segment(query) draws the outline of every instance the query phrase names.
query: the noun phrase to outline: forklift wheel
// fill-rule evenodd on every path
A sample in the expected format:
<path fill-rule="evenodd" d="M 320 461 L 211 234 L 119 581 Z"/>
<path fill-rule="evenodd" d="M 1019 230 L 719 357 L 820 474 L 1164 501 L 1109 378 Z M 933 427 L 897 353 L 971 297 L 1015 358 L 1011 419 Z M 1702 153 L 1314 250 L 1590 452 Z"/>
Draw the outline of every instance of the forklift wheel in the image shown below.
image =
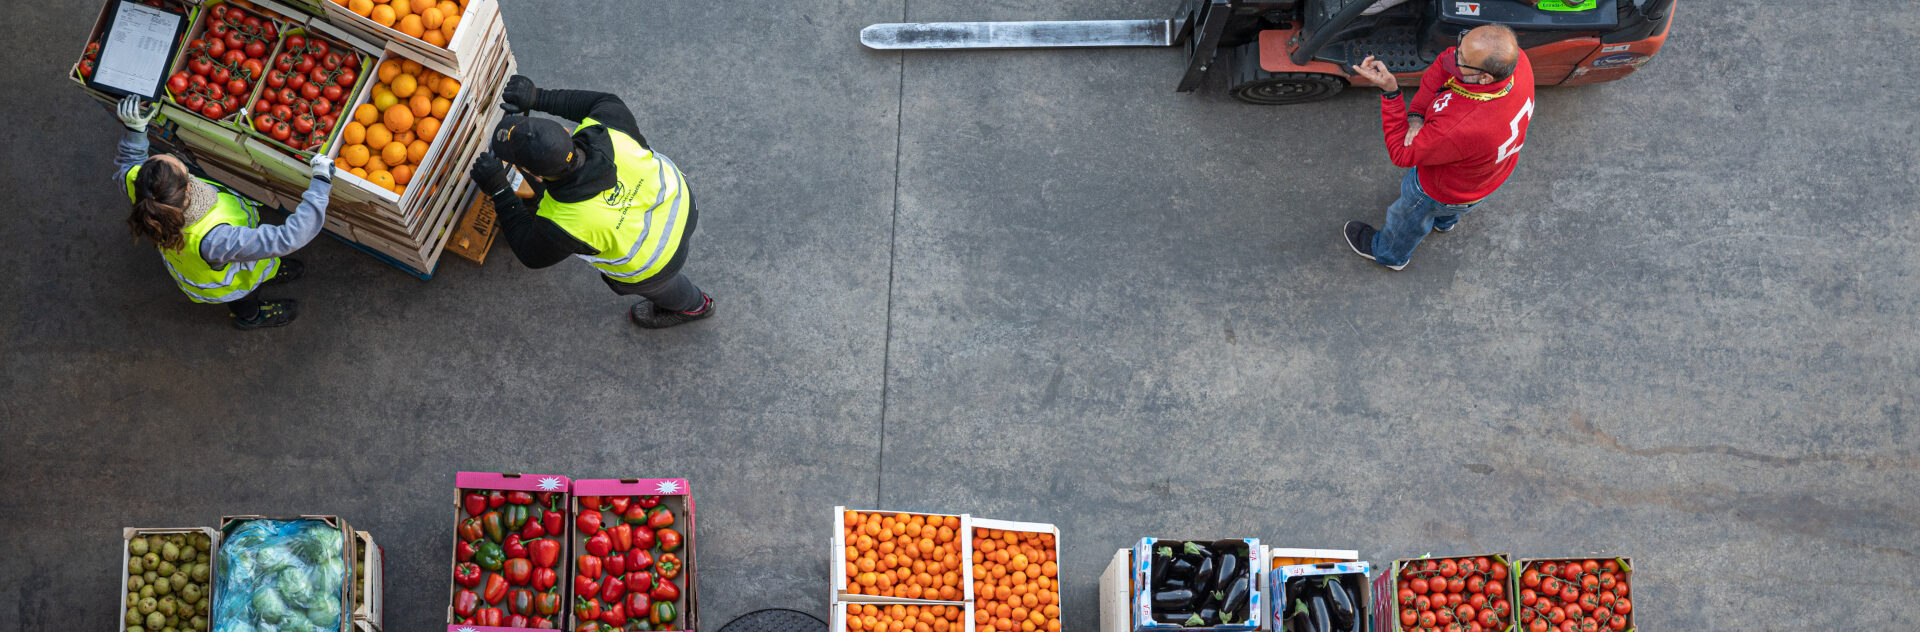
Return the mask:
<path fill-rule="evenodd" d="M 1271 73 L 1261 72 L 1259 77 L 1232 86 L 1229 91 L 1233 96 L 1245 102 L 1262 105 L 1283 105 L 1304 103 L 1326 99 L 1340 92 L 1349 83 L 1344 79 L 1335 75 L 1316 73 Z"/>

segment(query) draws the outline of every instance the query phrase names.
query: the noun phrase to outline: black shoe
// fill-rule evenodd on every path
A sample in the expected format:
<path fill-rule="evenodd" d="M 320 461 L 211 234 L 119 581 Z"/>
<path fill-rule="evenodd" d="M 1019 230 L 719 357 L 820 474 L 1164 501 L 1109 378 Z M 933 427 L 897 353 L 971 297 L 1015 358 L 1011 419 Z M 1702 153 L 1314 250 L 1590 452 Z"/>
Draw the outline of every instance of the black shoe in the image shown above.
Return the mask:
<path fill-rule="evenodd" d="M 1373 238 L 1377 231 L 1365 222 L 1349 221 L 1344 226 L 1344 234 L 1347 244 L 1357 254 L 1367 259 L 1377 261 L 1371 250 Z M 1403 269 L 1406 264 L 1394 265 L 1381 264 L 1388 268 L 1397 271 Z"/>
<path fill-rule="evenodd" d="M 701 308 L 693 312 L 685 312 L 658 310 L 650 301 L 643 300 L 635 304 L 630 310 L 630 319 L 639 327 L 651 329 L 661 329 L 699 320 L 710 317 L 714 311 L 713 299 L 703 293 L 703 303 Z"/>
<path fill-rule="evenodd" d="M 264 283 L 264 285 L 278 285 L 291 282 L 300 279 L 304 272 L 304 263 L 297 259 L 282 257 L 280 261 L 275 276 Z"/>
<path fill-rule="evenodd" d="M 294 321 L 297 317 L 297 301 L 293 299 L 283 299 L 281 300 L 265 301 L 261 303 L 256 314 L 251 318 L 243 319 L 230 314 L 230 321 L 236 329 L 249 330 L 284 326 Z"/>

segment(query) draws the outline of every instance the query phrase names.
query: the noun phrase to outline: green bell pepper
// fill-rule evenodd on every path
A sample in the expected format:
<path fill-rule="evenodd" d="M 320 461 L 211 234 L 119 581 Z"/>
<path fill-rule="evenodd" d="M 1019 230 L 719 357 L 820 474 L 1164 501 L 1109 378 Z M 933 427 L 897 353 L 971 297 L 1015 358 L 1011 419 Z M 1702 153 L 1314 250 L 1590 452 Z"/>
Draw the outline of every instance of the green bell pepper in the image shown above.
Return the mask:
<path fill-rule="evenodd" d="M 510 531 L 517 532 L 522 529 L 529 517 L 529 507 L 526 505 L 509 505 L 506 509 L 505 520 Z"/>
<path fill-rule="evenodd" d="M 480 567 L 489 571 L 500 571 L 504 563 L 505 553 L 501 546 L 489 541 L 480 541 L 477 547 L 473 559 Z"/>
<path fill-rule="evenodd" d="M 656 601 L 652 605 L 647 621 L 651 624 L 656 626 L 671 623 L 677 618 L 677 612 L 672 602 L 664 602 Z"/>

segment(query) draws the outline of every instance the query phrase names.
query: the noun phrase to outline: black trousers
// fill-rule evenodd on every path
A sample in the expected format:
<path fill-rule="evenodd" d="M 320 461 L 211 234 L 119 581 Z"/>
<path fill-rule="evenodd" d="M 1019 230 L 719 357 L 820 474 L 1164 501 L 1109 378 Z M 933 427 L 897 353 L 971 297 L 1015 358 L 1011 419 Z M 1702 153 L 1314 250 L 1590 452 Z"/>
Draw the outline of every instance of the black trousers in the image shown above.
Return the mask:
<path fill-rule="evenodd" d="M 675 254 L 659 272 L 645 280 L 633 283 L 623 282 L 603 275 L 603 279 L 616 294 L 631 296 L 637 295 L 647 299 L 660 309 L 683 312 L 698 309 L 704 304 L 704 294 L 690 279 L 678 272 L 684 264 L 691 249 L 691 240 L 697 226 L 698 212 L 690 193 L 687 225 Z"/>

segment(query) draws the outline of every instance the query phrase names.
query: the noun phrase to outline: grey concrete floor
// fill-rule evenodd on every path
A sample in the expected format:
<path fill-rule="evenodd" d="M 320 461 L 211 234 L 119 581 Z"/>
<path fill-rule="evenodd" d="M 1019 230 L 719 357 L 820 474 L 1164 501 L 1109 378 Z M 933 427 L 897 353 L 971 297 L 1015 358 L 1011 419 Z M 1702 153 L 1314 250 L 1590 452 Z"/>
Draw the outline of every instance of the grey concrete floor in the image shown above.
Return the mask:
<path fill-rule="evenodd" d="M 1920 275 L 1920 142 L 1910 70 L 1920 66 L 1920 8 L 1913 3 L 1686 2 L 1665 54 L 1621 83 L 1542 92 L 1521 168 L 1495 201 L 1422 247 L 1406 272 L 1388 273 L 1351 256 L 1337 235 L 1344 219 L 1379 220 L 1400 175 L 1384 159 L 1370 90 L 1290 109 L 1240 105 L 1219 92 L 1171 93 L 1180 54 L 1164 50 L 904 54 L 864 51 L 854 35 L 873 21 L 1155 17 L 1170 0 L 503 3 L 520 68 L 545 86 L 610 89 L 633 105 L 650 140 L 688 171 L 704 212 L 688 272 L 720 300 L 716 319 L 674 331 L 640 332 L 584 265 L 528 271 L 498 244 L 485 267 L 450 259 L 424 284 L 325 238 L 306 249 L 302 320 L 285 330 L 239 334 L 177 293 L 149 248 L 128 239 L 109 170 L 117 124 L 61 77 L 100 4 L 93 0 L 10 6 L 6 96 L 0 102 L 0 264 L 0 483 L 0 630 L 110 629 L 119 527 L 203 525 L 233 513 L 337 513 L 374 532 L 389 551 L 389 630 L 431 630 L 444 611 L 452 472 L 463 469 L 691 479 L 700 509 L 700 588 L 707 629 L 760 606 L 825 612 L 829 506 L 939 510 L 1060 525 L 1068 630 L 1094 630 L 1097 575 L 1113 550 L 1141 536 L 1258 536 L 1274 544 L 1354 548 L 1375 562 L 1430 552 L 1633 556 L 1641 629 L 1902 629 L 1920 621 Z"/>

